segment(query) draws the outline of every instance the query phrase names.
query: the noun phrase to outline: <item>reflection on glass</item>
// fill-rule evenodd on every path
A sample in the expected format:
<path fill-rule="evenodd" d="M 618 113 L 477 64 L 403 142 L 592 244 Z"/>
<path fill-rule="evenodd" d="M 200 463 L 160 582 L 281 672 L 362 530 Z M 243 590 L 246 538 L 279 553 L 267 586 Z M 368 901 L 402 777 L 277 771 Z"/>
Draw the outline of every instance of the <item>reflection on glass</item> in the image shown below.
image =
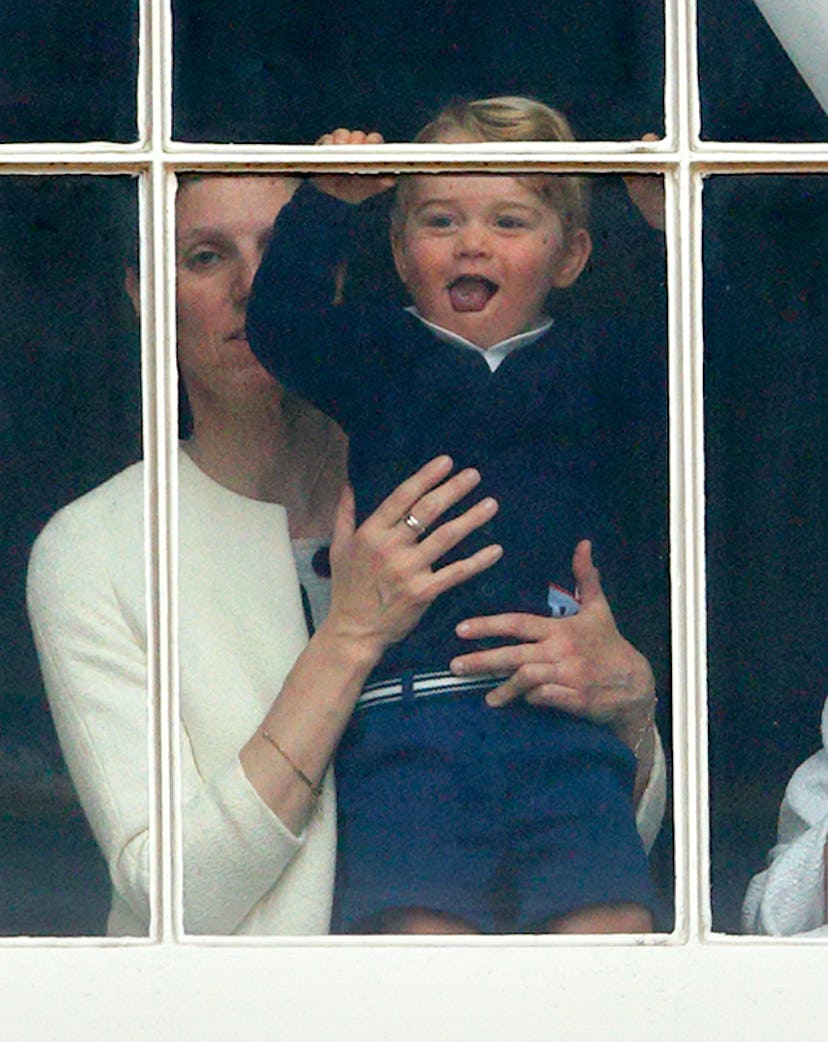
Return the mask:
<path fill-rule="evenodd" d="M 700 91 L 702 119 L 702 136 L 705 140 L 789 142 L 818 142 L 828 140 L 828 116 L 797 70 L 796 66 L 753 0 L 698 0 Z M 824 20 L 826 16 L 818 1 L 814 6 L 815 16 Z"/>
<path fill-rule="evenodd" d="M 327 558 L 335 505 L 344 477 L 344 445 L 331 420 L 282 388 L 253 358 L 242 325 L 255 261 L 268 239 L 271 223 L 323 198 L 311 187 L 271 176 L 182 178 L 176 204 L 178 365 L 195 425 L 179 454 L 181 717 L 188 742 L 182 754 L 185 928 L 192 933 L 316 933 L 328 930 L 337 824 L 328 789 L 323 787 L 321 814 L 310 814 L 310 786 L 322 777 L 339 733 L 308 736 L 308 729 L 332 713 L 298 719 L 289 681 L 278 699 L 281 684 L 304 645 L 304 616 L 319 627 L 330 598 Z M 564 365 L 583 407 L 561 441 L 589 459 L 586 499 L 598 494 L 602 578 L 623 633 L 651 661 L 658 679 L 661 733 L 668 744 L 669 672 L 666 554 L 664 236 L 641 218 L 619 177 L 591 177 L 593 256 L 577 283 L 532 306 L 548 307 L 556 322 L 534 345 L 519 348 L 535 359 L 558 343 Z M 349 260 L 337 287 L 342 306 L 327 309 L 334 287 L 324 287 L 312 320 L 346 319 L 367 295 L 398 322 L 404 300 L 391 256 L 387 197 L 382 195 L 360 208 L 355 233 L 340 244 Z M 650 865 L 663 901 L 656 928 L 670 929 L 673 878 L 668 827 L 664 827 Z M 465 186 L 478 191 L 517 191 L 527 211 L 549 215 L 554 207 L 518 178 L 466 175 Z M 280 260 L 288 270 L 302 270 L 305 228 Z M 515 427 L 498 429 L 500 467 L 519 438 Z M 662 821 L 657 797 L 641 823 L 651 843 Z M 304 359 L 333 341 L 293 333 Z M 394 441 L 389 463 L 407 473 L 417 466 Z M 504 216 L 505 235 L 514 247 L 524 210 Z M 289 831 L 307 826 L 307 842 L 295 858 Z M 661 184 L 653 177 L 636 195 L 658 200 Z M 287 240 L 277 223 L 271 264 Z M 459 382 L 446 413 L 457 409 L 467 384 Z M 568 527 L 576 510 L 559 505 L 557 518 Z M 305 682 L 301 704 L 324 696 Z M 261 801 L 255 800 L 237 766 L 239 757 Z M 539 481 L 514 496 L 545 495 Z M 293 802 L 279 802 L 292 781 L 298 793 Z M 380 461 L 387 446 L 377 436 L 372 449 Z M 337 674 L 329 659 L 323 679 L 333 685 Z M 507 909 L 492 928 L 517 920 Z M 624 819 L 635 837 L 628 799 Z M 320 763 L 313 759 L 322 741 L 327 743 Z M 567 583 L 573 553 L 567 539 Z M 433 350 L 459 351 L 435 340 Z M 617 743 L 632 768 L 636 760 Z M 474 464 L 474 443 L 464 450 Z M 482 604 L 487 590 L 475 587 Z M 515 292 L 506 281 L 502 296 Z"/>
<path fill-rule="evenodd" d="M 33 3 L 28 0 L 5 0 L 0 7 L 0 38 L 3 52 L 0 75 L 0 142 L 112 140 L 126 142 L 136 139 L 136 99 L 138 0 L 108 0 L 104 6 L 97 0 L 63 0 L 59 2 Z"/>
<path fill-rule="evenodd" d="M 566 0 L 552 4 L 536 0 L 514 0 L 509 4 L 463 0 L 409 0 L 392 6 L 372 0 L 336 4 L 315 0 L 298 4 L 266 0 L 175 0 L 174 134 L 179 139 L 247 142 L 310 143 L 335 126 L 379 129 L 389 141 L 409 141 L 418 128 L 451 98 L 529 94 L 566 111 L 580 139 L 626 139 L 662 129 L 663 4 L 649 0 Z"/>
<path fill-rule="evenodd" d="M 101 483 L 139 455 L 140 424 L 138 328 L 123 288 L 125 265 L 136 247 L 136 190 L 128 177 L 62 177 L 7 177 L 0 179 L 0 283 L 4 305 L 0 386 L 0 590 L 0 671 L 0 796 L 1 838 L 0 930 L 1 934 L 93 934 L 103 932 L 109 901 L 106 866 L 97 852 L 60 751 L 54 725 L 72 746 L 70 765 L 78 785 L 99 754 L 77 731 L 93 736 L 101 718 L 88 708 L 89 730 L 72 715 L 84 701 L 112 714 L 112 689 L 127 665 L 98 652 L 99 634 L 116 622 L 89 599 L 113 596 L 104 574 L 113 535 L 109 511 L 85 524 L 50 524 L 49 551 L 41 552 L 36 594 L 53 710 L 50 714 L 23 602 L 27 562 L 34 539 L 55 512 Z M 137 713 L 143 721 L 147 698 L 136 680 Z M 136 556 L 141 559 L 140 502 Z M 146 787 L 136 793 L 146 815 Z M 87 812 L 94 800 L 88 789 L 83 794 Z M 80 522 L 84 512 L 74 507 L 71 516 Z M 94 811 L 96 829 L 103 823 L 99 812 Z M 141 628 L 139 616 L 128 623 Z"/>
<path fill-rule="evenodd" d="M 709 619 L 710 749 L 714 928 L 726 931 L 740 930 L 740 909 L 749 877 L 760 871 L 773 844 L 781 796 L 793 769 L 820 746 L 820 712 L 826 690 L 826 591 L 825 346 L 828 340 L 825 288 L 828 235 L 828 178 L 817 176 L 719 178 L 707 180 L 705 192 L 705 295 L 707 467 L 707 556 Z M 789 897 L 793 906 L 800 883 L 792 876 Z"/>

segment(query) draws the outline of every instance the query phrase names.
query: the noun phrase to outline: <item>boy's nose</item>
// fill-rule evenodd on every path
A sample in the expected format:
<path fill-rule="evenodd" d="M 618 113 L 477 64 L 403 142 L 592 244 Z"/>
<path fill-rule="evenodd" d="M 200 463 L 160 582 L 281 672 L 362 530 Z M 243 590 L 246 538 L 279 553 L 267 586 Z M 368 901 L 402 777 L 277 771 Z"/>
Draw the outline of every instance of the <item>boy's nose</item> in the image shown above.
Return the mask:
<path fill-rule="evenodd" d="M 486 229 L 478 225 L 471 223 L 460 229 L 455 239 L 455 246 L 458 256 L 482 256 L 489 254 L 490 242 L 488 233 Z"/>

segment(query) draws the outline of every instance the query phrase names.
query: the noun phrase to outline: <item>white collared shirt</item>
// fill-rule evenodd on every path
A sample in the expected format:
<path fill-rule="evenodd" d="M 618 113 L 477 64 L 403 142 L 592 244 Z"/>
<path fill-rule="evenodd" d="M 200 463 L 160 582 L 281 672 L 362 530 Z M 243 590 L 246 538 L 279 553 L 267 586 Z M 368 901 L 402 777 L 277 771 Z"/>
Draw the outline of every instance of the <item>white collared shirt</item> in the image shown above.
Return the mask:
<path fill-rule="evenodd" d="M 445 342 L 472 350 L 481 354 L 492 372 L 496 370 L 502 361 L 513 351 L 536 341 L 553 325 L 554 320 L 548 316 L 541 316 L 539 324 L 528 330 L 510 337 L 488 348 L 483 348 L 461 336 L 424 318 L 413 305 L 404 309 L 419 320 L 433 332 L 436 337 Z"/>

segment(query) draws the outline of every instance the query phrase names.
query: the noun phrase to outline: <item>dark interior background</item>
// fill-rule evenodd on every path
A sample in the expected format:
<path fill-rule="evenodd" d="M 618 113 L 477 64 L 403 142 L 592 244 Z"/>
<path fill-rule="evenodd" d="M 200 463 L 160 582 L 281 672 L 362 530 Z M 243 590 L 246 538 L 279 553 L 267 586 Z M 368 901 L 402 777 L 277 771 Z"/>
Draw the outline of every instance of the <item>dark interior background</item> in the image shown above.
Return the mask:
<path fill-rule="evenodd" d="M 708 497 L 713 871 L 715 926 L 735 931 L 743 888 L 772 843 L 775 813 L 786 777 L 818 742 L 818 711 L 825 693 L 824 470 L 825 243 L 828 200 L 825 178 L 714 178 L 706 188 Z M 12 177 L 0 180 L 0 284 L 5 306 L 0 341 L 0 779 L 0 934 L 100 933 L 108 904 L 106 874 L 73 796 L 52 731 L 23 609 L 23 581 L 30 542 L 54 510 L 105 479 L 141 454 L 138 336 L 121 284 L 124 257 L 135 242 L 135 185 L 128 177 Z M 183 140 L 310 142 L 336 124 L 377 126 L 391 140 L 406 140 L 448 97 L 509 92 L 532 93 L 566 110 L 580 138 L 632 138 L 662 128 L 663 4 L 645 0 L 484 3 L 330 4 L 265 0 L 175 0 L 175 131 Z M 0 142 L 135 138 L 136 0 L 52 0 L 48 5 L 6 0 L 0 12 Z M 699 0 L 703 130 L 710 140 L 828 141 L 828 121 L 750 0 Z M 619 178 L 596 180 L 592 268 L 566 306 L 638 318 L 663 316 L 663 244 L 630 206 Z M 380 206 L 366 218 L 365 240 L 352 283 L 384 293 L 390 288 Z M 643 641 L 663 678 L 668 675 L 663 591 L 650 596 Z M 635 489 L 624 506 L 639 536 L 648 512 L 663 510 L 662 489 Z M 656 870 L 665 893 L 672 887 L 669 826 L 656 852 Z M 669 696 L 664 679 L 660 725 L 669 737 Z"/>

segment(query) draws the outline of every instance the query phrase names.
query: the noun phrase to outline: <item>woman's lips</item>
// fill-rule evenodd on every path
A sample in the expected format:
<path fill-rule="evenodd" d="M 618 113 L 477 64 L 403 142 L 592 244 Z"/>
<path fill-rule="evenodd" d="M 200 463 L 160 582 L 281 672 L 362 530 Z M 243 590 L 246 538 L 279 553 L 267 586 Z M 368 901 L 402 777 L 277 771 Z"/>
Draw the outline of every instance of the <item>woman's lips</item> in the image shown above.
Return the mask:
<path fill-rule="evenodd" d="M 485 277 L 478 275 L 461 275 L 448 285 L 449 298 L 454 312 L 478 312 L 483 310 L 491 299 L 498 291 L 498 285 Z"/>

